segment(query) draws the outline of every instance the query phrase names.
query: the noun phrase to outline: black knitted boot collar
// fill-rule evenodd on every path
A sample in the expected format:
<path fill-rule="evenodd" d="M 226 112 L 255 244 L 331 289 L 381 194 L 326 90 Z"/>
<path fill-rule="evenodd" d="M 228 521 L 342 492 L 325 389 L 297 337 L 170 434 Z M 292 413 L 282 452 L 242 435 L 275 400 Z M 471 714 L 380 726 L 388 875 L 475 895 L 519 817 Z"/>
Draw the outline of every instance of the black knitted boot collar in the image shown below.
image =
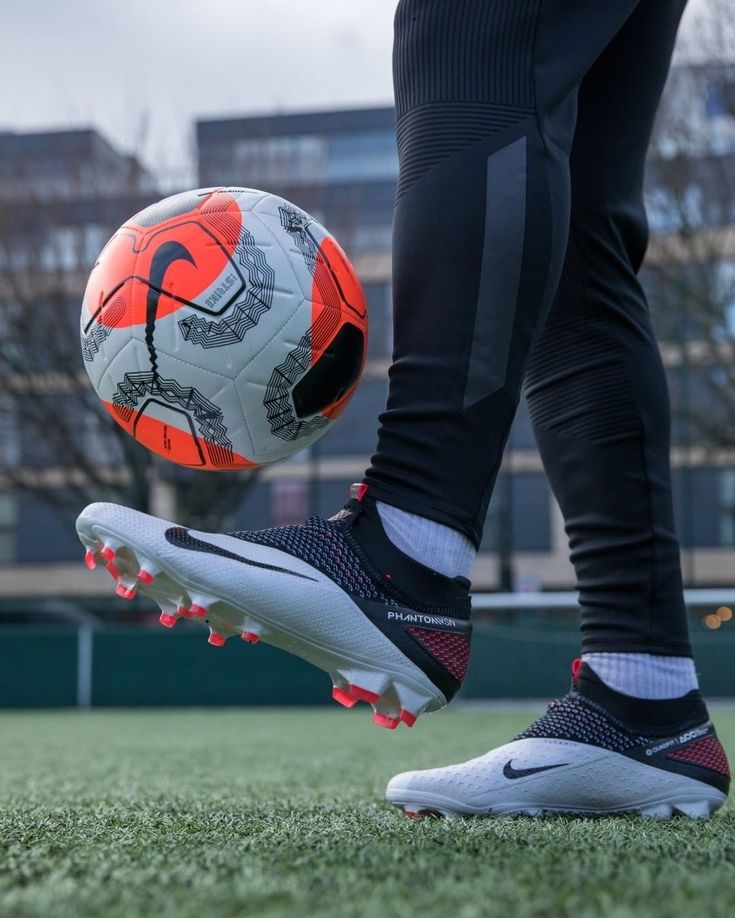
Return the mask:
<path fill-rule="evenodd" d="M 699 690 L 693 690 L 679 698 L 660 700 L 639 699 L 616 691 L 606 685 L 586 663 L 581 662 L 573 679 L 572 690 L 588 701 L 601 708 L 632 732 L 648 736 L 665 736 L 699 725 L 708 720 L 708 711 Z"/>
<path fill-rule="evenodd" d="M 469 619 L 470 615 L 469 579 L 461 577 L 451 578 L 432 570 L 409 557 L 398 549 L 390 540 L 384 530 L 375 501 L 363 489 L 360 499 L 352 498 L 332 520 L 340 526 L 356 551 L 384 584 L 393 585 L 414 605 L 446 609 L 453 617 Z"/>

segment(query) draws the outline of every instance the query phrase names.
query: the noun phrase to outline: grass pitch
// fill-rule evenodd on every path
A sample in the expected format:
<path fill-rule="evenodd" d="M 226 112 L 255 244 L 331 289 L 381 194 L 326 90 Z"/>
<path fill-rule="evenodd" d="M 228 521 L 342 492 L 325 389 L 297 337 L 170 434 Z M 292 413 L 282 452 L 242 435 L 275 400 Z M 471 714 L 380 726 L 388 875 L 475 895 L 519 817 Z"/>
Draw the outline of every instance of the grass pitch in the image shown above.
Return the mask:
<path fill-rule="evenodd" d="M 592 819 L 407 820 L 382 801 L 385 782 L 396 771 L 458 761 L 508 739 L 539 711 L 459 711 L 422 718 L 412 732 L 403 728 L 393 733 L 373 727 L 365 709 L 349 712 L 336 709 L 16 713 L 0 714 L 0 916 L 59 918 L 135 916 L 381 916 L 616 916 L 735 916 L 735 807 L 729 806 L 710 822 L 678 821 L 658 823 L 634 817 Z M 735 758 L 735 712 L 716 711 L 722 739 Z"/>

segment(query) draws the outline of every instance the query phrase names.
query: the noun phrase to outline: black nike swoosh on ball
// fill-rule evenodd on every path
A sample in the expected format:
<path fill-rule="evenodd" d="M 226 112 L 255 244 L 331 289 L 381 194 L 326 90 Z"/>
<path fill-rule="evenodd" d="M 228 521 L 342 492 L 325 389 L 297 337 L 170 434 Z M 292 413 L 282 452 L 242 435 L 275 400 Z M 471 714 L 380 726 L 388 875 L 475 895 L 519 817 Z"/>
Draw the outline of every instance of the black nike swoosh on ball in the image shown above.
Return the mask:
<path fill-rule="evenodd" d="M 157 359 L 153 339 L 158 306 L 162 291 L 161 289 L 166 272 L 173 263 L 179 260 L 184 260 L 195 266 L 194 258 L 187 248 L 177 241 L 169 241 L 162 244 L 154 253 L 151 262 L 149 279 L 149 286 L 146 303 L 146 316 L 145 339 L 151 362 L 152 371 L 157 377 Z"/>
<path fill-rule="evenodd" d="M 232 560 L 254 567 L 317 582 L 316 579 L 304 574 L 274 565 L 255 561 L 236 554 L 211 543 L 206 542 L 191 535 L 185 527 L 171 527 L 165 531 L 165 538 L 171 544 L 177 547 L 193 551 L 212 554 Z"/>
<path fill-rule="evenodd" d="M 512 766 L 512 759 L 505 764 L 503 770 L 503 774 L 506 778 L 511 780 L 529 776 L 541 772 L 566 766 L 569 763 L 562 763 L 551 765 L 522 769 L 514 769 Z"/>

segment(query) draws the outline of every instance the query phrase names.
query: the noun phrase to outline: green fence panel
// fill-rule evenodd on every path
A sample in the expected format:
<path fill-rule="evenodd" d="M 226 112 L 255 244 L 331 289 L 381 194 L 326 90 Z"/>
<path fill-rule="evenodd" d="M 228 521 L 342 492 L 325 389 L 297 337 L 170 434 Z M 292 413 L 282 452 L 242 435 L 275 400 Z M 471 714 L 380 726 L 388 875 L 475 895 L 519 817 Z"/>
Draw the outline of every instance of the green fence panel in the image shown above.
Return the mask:
<path fill-rule="evenodd" d="M 0 632 L 0 707 L 61 707 L 75 705 L 77 698 L 77 631 L 73 629 L 46 629 L 6 626 Z"/>
<path fill-rule="evenodd" d="M 472 657 L 462 694 L 462 698 L 538 698 L 557 697 L 567 691 L 571 677 L 570 663 L 579 653 L 579 632 L 569 629 L 502 625 L 480 621 L 474 625 Z M 697 623 L 693 623 L 692 644 L 703 693 L 709 697 L 735 697 L 735 629 L 731 632 L 699 630 Z"/>
<path fill-rule="evenodd" d="M 479 621 L 474 627 L 471 660 L 461 696 L 466 699 L 495 698 L 533 698 L 556 697 L 566 691 L 569 685 L 571 660 L 578 656 L 579 638 L 578 633 L 551 629 L 544 631 L 529 628 L 497 625 Z"/>
<path fill-rule="evenodd" d="M 232 638 L 221 648 L 210 647 L 201 628 L 186 629 L 180 625 L 172 632 L 120 627 L 95 632 L 92 692 L 93 705 L 100 706 L 238 705 L 310 705 L 322 703 L 329 699 L 331 688 L 329 677 L 300 659 L 264 644 L 253 646 Z"/>
<path fill-rule="evenodd" d="M 735 633 L 731 631 L 725 632 L 719 631 L 695 631 L 692 636 L 693 652 L 702 691 L 705 697 L 722 698 L 735 696 Z"/>
<path fill-rule="evenodd" d="M 232 638 L 222 649 L 209 646 L 201 629 L 180 624 L 173 633 L 134 627 L 104 627 L 93 632 L 91 702 L 94 706 L 253 705 L 310 705 L 330 702 L 330 677 L 303 661 L 266 645 L 250 646 Z M 570 662 L 579 653 L 579 633 L 567 627 L 544 627 L 539 623 L 498 624 L 480 620 L 476 623 L 472 657 L 462 696 L 466 699 L 534 698 L 546 699 L 564 694 L 570 683 Z M 8 626 L 0 629 L 0 707 L 59 707 L 77 704 L 77 633 L 75 629 Z M 694 625 L 693 643 L 703 691 L 707 697 L 735 697 L 735 629 L 706 632 Z"/>

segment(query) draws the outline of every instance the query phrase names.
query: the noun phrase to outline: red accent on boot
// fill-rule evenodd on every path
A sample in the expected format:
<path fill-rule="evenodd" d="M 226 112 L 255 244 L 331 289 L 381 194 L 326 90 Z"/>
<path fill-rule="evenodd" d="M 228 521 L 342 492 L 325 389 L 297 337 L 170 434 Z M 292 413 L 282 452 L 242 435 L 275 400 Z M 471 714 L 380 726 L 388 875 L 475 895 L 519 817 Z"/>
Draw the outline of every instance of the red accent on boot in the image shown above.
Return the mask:
<path fill-rule="evenodd" d="M 362 501 L 363 498 L 368 489 L 368 484 L 364 483 L 353 483 L 350 487 L 350 498 Z"/>
<path fill-rule="evenodd" d="M 379 712 L 374 712 L 372 718 L 373 722 L 382 727 L 389 729 L 396 729 L 400 723 L 400 718 L 393 718 Z"/>
<path fill-rule="evenodd" d="M 122 582 L 118 582 L 115 589 L 116 594 L 123 599 L 130 601 L 136 598 L 136 591 L 134 586 L 127 587 Z"/>
<path fill-rule="evenodd" d="M 352 698 L 366 702 L 371 704 L 377 702 L 380 696 L 378 694 L 371 691 L 352 684 L 348 685 L 348 692 Z"/>
<path fill-rule="evenodd" d="M 357 703 L 357 699 L 352 697 L 349 693 L 335 685 L 332 691 L 332 698 L 337 702 L 347 708 L 351 708 Z"/>
<path fill-rule="evenodd" d="M 408 630 L 460 684 L 464 680 L 468 665 L 470 653 L 470 642 L 464 635 L 438 630 L 409 627 Z"/>
<path fill-rule="evenodd" d="M 667 754 L 668 758 L 695 765 L 715 771 L 729 777 L 730 769 L 726 753 L 719 740 L 715 737 L 705 737 Z"/>

